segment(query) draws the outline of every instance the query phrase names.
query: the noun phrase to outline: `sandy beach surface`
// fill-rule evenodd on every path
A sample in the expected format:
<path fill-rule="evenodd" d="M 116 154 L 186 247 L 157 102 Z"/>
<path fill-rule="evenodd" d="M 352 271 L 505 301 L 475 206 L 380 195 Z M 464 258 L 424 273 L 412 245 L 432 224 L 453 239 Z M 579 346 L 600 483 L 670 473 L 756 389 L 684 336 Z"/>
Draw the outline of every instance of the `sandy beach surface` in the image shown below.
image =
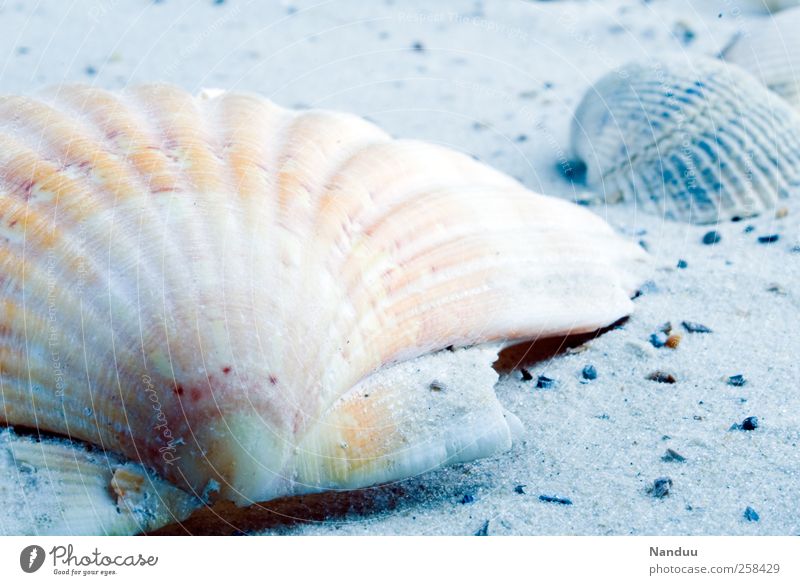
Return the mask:
<path fill-rule="evenodd" d="M 654 270 L 629 321 L 582 346 L 530 365 L 527 377 L 519 369 L 500 376 L 497 397 L 525 426 L 523 438 L 508 454 L 430 473 L 381 490 L 393 494 L 391 506 L 340 515 L 321 522 L 286 523 L 267 532 L 283 534 L 800 534 L 800 205 L 797 197 L 786 202 L 786 213 L 716 226 L 690 226 L 639 213 L 630 204 L 593 207 L 626 237 L 642 242 L 654 257 Z M 570 167 L 569 126 L 575 107 L 592 82 L 632 58 L 655 59 L 672 53 L 686 58 L 716 54 L 738 32 L 767 17 L 756 2 L 643 0 L 532 2 L 519 0 L 375 1 L 115 1 L 60 2 L 0 2 L 0 82 L 3 93 L 25 93 L 69 80 L 115 89 L 142 82 L 168 81 L 194 91 L 207 87 L 259 92 L 286 106 L 341 109 L 366 116 L 395 135 L 428 140 L 466 152 L 515 177 L 532 190 L 573 200 L 585 199 L 584 188 L 564 177 Z M 648 339 L 667 322 L 682 336 L 678 348 L 654 347 Z M 704 245 L 702 236 L 713 228 L 722 236 L 716 245 Z M 589 364 L 597 370 L 596 380 L 584 380 L 581 371 Z M 683 321 L 704 325 L 710 332 L 688 332 Z M 757 429 L 735 428 L 748 417 L 757 417 Z M 548 388 L 536 388 L 539 375 L 556 381 Z M 657 371 L 675 383 L 648 380 Z"/>

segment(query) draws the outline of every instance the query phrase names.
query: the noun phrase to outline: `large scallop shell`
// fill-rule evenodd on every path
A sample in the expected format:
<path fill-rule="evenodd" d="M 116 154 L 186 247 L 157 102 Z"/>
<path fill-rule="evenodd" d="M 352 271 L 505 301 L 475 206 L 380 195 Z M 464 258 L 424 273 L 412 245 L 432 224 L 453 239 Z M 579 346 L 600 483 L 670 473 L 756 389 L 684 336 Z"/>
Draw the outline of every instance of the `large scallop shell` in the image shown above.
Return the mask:
<path fill-rule="evenodd" d="M 800 116 L 781 98 L 764 87 L 742 69 L 711 59 L 700 58 L 690 63 L 678 58 L 655 62 L 634 62 L 605 76 L 589 90 L 578 107 L 572 124 L 571 141 L 573 154 L 587 165 L 587 183 L 611 202 L 622 200 L 635 201 L 641 209 L 673 219 L 701 223 L 754 215 L 773 208 L 800 185 Z"/>
<path fill-rule="evenodd" d="M 223 498 L 242 504 L 298 493 L 364 486 L 410 476 L 443 464 L 482 457 L 510 447 L 512 429 L 493 393 L 494 374 L 474 373 L 456 350 L 446 363 L 428 354 L 449 346 L 459 347 L 598 329 L 632 312 L 631 297 L 646 270 L 645 254 L 591 212 L 564 201 L 532 193 L 513 180 L 461 154 L 429 144 L 391 138 L 375 126 L 352 115 L 321 111 L 289 111 L 257 96 L 225 93 L 195 97 L 173 87 L 147 86 L 116 94 L 93 88 L 68 86 L 48 91 L 37 98 L 0 97 L 0 237 L 2 422 L 68 436 L 139 462 L 203 501 Z M 441 385 L 427 378 L 426 360 L 447 364 Z M 488 368 L 497 346 L 484 356 Z"/>
<path fill-rule="evenodd" d="M 782 96 L 796 108 L 800 109 L 800 33 L 800 6 L 780 13 L 772 17 L 762 19 L 749 30 L 738 37 L 723 53 L 724 60 L 738 65 L 748 71 L 773 91 Z"/>

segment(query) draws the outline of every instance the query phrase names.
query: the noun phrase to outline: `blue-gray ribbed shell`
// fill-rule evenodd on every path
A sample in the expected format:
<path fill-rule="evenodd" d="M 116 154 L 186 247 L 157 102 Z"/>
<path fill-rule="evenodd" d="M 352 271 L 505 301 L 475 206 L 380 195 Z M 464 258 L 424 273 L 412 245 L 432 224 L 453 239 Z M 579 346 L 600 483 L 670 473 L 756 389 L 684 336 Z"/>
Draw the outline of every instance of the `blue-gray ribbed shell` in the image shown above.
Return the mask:
<path fill-rule="evenodd" d="M 605 76 L 587 92 L 577 110 L 573 122 L 571 141 L 574 154 L 587 164 L 587 183 L 611 202 L 621 200 L 635 201 L 644 210 L 673 219 L 702 223 L 754 215 L 775 207 L 779 200 L 800 188 L 800 115 L 781 98 L 767 89 L 742 69 L 716 60 L 703 58 L 690 62 L 677 59 L 659 62 L 635 62 Z"/>

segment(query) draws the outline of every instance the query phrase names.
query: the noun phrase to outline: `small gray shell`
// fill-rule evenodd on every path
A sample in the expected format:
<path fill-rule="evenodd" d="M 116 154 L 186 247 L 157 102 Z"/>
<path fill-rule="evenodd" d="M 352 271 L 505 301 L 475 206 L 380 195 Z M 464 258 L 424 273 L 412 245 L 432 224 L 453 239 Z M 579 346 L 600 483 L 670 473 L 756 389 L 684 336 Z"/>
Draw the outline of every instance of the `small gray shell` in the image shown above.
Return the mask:
<path fill-rule="evenodd" d="M 740 66 L 752 74 L 765 85 L 783 97 L 795 107 L 800 109 L 800 6 L 759 21 L 752 30 L 743 33 L 724 51 L 723 56 L 726 61 Z"/>
<path fill-rule="evenodd" d="M 754 215 L 775 207 L 779 199 L 787 197 L 800 186 L 800 114 L 743 70 L 717 60 L 702 58 L 689 63 L 684 58 L 659 62 L 634 62 L 605 76 L 588 91 L 576 111 L 571 130 L 571 147 L 574 155 L 587 165 L 587 184 L 610 202 L 622 200 L 635 201 L 640 208 L 672 219 L 701 223 Z"/>

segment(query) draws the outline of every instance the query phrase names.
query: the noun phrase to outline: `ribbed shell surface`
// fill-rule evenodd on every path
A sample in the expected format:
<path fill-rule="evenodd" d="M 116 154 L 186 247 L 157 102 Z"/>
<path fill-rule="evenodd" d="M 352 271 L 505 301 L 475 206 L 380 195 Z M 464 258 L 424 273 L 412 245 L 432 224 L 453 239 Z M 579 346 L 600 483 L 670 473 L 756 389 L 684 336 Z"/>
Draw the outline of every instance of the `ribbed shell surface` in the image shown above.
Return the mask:
<path fill-rule="evenodd" d="M 743 70 L 715 60 L 700 58 L 689 63 L 678 58 L 659 62 L 635 62 L 607 75 L 590 88 L 576 111 L 571 132 L 573 153 L 587 164 L 587 182 L 610 202 L 621 200 L 633 201 L 643 210 L 673 219 L 701 223 L 754 215 L 774 208 L 780 199 L 786 198 L 800 186 L 800 116 L 783 99 L 769 91 Z"/>
<path fill-rule="evenodd" d="M 173 87 L 147 86 L 116 94 L 90 87 L 55 88 L 35 97 L 0 97 L 0 374 L 2 378 L 0 420 L 77 439 L 142 463 L 198 498 L 220 497 L 243 503 L 322 489 L 358 487 L 405 477 L 445 463 L 479 457 L 510 447 L 510 434 L 488 377 L 483 389 L 460 402 L 411 379 L 358 384 L 383 367 L 444 348 L 597 329 L 627 315 L 646 266 L 645 254 L 588 210 L 525 190 L 519 183 L 459 153 L 425 143 L 396 139 L 356 116 L 335 112 L 286 110 L 257 95 L 192 96 Z"/>
<path fill-rule="evenodd" d="M 797 109 L 800 109 L 800 29 L 800 6 L 790 10 L 786 10 L 753 24 L 753 28 L 740 36 L 724 53 L 725 60 L 741 67 L 749 72 L 773 91 L 783 97 Z"/>

